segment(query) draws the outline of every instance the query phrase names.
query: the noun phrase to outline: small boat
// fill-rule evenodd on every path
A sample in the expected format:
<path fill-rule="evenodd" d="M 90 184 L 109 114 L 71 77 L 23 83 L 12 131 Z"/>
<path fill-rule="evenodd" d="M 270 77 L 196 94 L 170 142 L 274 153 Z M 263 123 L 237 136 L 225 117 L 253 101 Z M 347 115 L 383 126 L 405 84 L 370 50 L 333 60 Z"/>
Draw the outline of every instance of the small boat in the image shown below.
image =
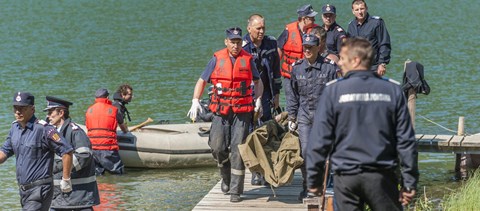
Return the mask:
<path fill-rule="evenodd" d="M 185 168 L 196 167 L 215 166 L 216 164 L 211 153 L 211 149 L 208 145 L 208 134 L 203 133 L 209 129 L 211 123 L 194 123 L 192 124 L 169 124 L 151 125 L 145 126 L 130 133 L 124 133 L 117 130 L 117 138 L 120 149 L 119 153 L 123 162 L 126 167 L 143 168 Z"/>

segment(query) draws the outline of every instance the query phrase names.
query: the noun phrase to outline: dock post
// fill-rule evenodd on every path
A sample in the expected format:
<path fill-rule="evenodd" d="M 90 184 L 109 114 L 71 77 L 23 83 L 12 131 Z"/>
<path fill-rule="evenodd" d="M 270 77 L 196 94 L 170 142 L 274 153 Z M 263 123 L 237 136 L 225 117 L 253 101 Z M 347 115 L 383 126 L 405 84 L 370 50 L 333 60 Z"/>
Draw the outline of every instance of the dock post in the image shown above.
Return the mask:
<path fill-rule="evenodd" d="M 455 165 L 455 175 L 457 179 L 461 179 L 463 180 L 467 178 L 468 177 L 467 172 L 467 168 L 466 164 L 467 158 L 466 154 L 462 153 L 458 153 L 456 154 Z M 459 118 L 457 134 L 458 136 L 462 136 L 465 134 L 464 129 L 465 129 L 464 126 L 465 122 L 464 116 L 460 116 Z"/>

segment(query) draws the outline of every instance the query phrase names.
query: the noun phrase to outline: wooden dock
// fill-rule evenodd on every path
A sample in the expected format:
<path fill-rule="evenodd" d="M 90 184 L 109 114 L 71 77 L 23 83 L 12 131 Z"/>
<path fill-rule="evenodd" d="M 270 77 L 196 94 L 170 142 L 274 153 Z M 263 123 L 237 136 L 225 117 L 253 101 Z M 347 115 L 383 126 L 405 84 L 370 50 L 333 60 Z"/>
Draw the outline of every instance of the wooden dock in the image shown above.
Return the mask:
<path fill-rule="evenodd" d="M 416 138 L 418 142 L 418 152 L 428 152 L 457 153 L 480 154 L 480 134 L 473 135 L 469 136 L 447 135 L 433 135 L 417 134 Z"/>
<path fill-rule="evenodd" d="M 217 183 L 210 191 L 192 210 L 217 210 L 215 211 L 226 210 L 230 211 L 239 210 L 273 210 L 277 211 L 282 210 L 306 210 L 306 205 L 298 201 L 297 198 L 302 188 L 301 181 L 302 179 L 300 170 L 296 170 L 292 184 L 273 189 L 275 190 L 276 197 L 275 198 L 270 186 L 255 186 L 251 185 L 251 173 L 247 168 L 244 182 L 244 194 L 240 196 L 244 199 L 238 203 L 230 203 L 230 195 L 224 195 L 220 188 L 220 182 Z"/>
<path fill-rule="evenodd" d="M 306 210 L 307 206 L 297 200 L 297 198 L 302 188 L 301 183 L 301 174 L 300 169 L 296 171 L 292 184 L 273 189 L 275 190 L 276 198 L 270 187 L 264 186 L 252 186 L 250 182 L 251 178 L 251 173 L 247 168 L 244 186 L 244 193 L 242 196 L 243 201 L 238 203 L 230 203 L 230 195 L 224 195 L 220 188 L 220 182 L 218 182 L 202 200 L 195 206 L 193 210 L 229 210 L 227 211 L 237 210 Z M 416 138 L 418 142 L 418 152 L 451 153 L 480 154 L 480 134 L 468 136 L 450 135 L 435 135 L 417 134 Z"/>

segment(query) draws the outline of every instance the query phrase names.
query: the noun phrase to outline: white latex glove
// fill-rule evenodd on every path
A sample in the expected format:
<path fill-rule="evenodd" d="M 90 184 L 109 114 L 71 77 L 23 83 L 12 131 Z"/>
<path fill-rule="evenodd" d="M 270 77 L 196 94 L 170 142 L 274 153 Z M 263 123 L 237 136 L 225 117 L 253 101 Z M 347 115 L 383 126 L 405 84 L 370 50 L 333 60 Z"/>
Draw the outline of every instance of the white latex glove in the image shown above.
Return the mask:
<path fill-rule="evenodd" d="M 255 104 L 254 112 L 255 110 L 255 112 L 259 112 L 263 110 L 262 107 L 262 105 L 261 98 L 257 98 L 259 99 L 256 99 Z"/>
<path fill-rule="evenodd" d="M 64 179 L 62 176 L 62 181 L 60 183 L 60 188 L 62 192 L 67 193 L 72 191 L 72 186 L 71 179 Z"/>
<path fill-rule="evenodd" d="M 201 106 L 199 100 L 194 98 L 193 100 L 192 98 L 192 105 L 187 115 L 192 121 L 196 121 L 198 112 L 202 113 L 203 112 L 201 108 Z"/>
<path fill-rule="evenodd" d="M 296 130 L 297 128 L 297 123 L 293 121 L 289 121 L 288 124 L 288 128 L 290 132 L 292 132 Z"/>

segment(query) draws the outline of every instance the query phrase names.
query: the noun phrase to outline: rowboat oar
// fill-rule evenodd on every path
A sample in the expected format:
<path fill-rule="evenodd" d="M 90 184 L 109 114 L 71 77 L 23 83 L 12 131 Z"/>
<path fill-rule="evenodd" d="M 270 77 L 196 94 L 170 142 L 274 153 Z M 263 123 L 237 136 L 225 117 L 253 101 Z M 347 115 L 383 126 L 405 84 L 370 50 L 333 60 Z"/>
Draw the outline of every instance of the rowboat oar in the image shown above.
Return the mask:
<path fill-rule="evenodd" d="M 129 128 L 129 131 L 134 131 L 141 128 L 154 121 L 153 119 L 149 118 L 147 120 L 137 125 L 133 126 Z"/>

